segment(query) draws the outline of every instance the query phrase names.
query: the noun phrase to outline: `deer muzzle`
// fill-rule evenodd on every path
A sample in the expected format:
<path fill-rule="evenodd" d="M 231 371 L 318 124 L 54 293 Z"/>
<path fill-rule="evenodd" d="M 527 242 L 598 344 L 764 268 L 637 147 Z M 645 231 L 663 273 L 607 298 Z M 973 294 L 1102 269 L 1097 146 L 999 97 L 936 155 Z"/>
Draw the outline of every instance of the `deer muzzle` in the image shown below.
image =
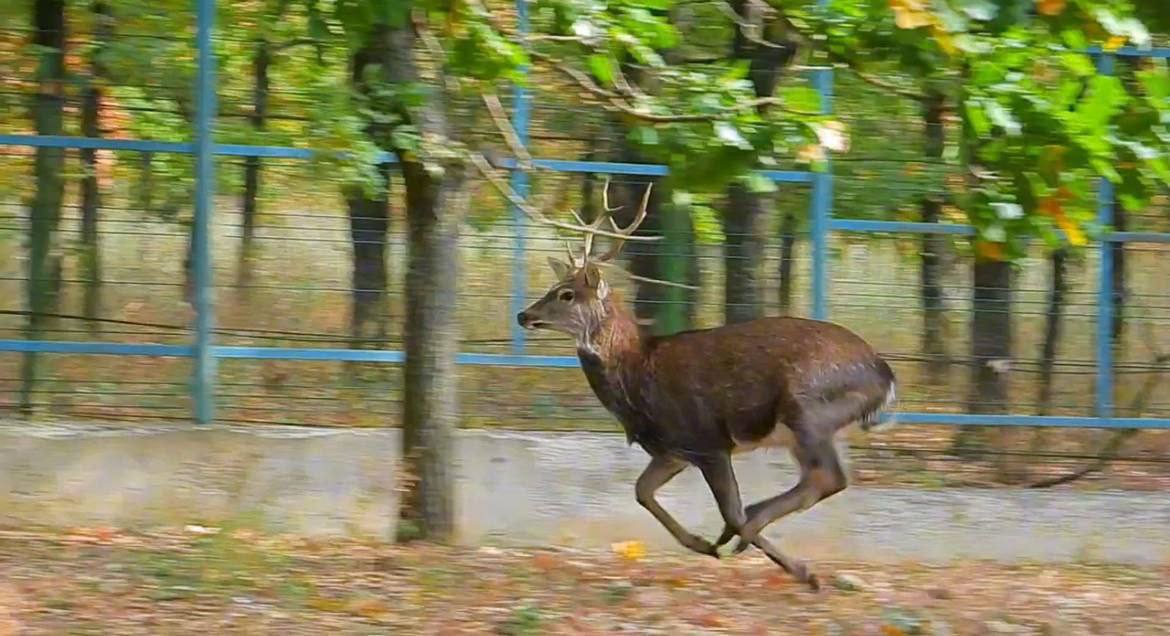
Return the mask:
<path fill-rule="evenodd" d="M 543 321 L 538 319 L 526 311 L 522 311 L 517 314 L 517 321 L 520 326 L 527 329 L 536 329 L 547 324 Z"/>

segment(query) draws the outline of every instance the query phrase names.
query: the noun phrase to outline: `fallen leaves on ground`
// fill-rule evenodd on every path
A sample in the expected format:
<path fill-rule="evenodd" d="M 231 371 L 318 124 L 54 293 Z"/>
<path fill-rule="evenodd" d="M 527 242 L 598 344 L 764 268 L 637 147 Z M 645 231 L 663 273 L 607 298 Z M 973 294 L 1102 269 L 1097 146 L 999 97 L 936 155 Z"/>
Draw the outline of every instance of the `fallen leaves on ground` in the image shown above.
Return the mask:
<path fill-rule="evenodd" d="M 753 551 L 725 560 L 649 552 L 637 541 L 607 550 L 460 548 L 297 538 L 240 531 L 205 532 L 184 528 L 168 533 L 136 534 L 108 528 L 64 533 L 0 532 L 0 634 L 149 634 L 172 633 L 260 634 L 760 634 L 897 636 L 915 634 L 1161 634 L 1170 611 L 1170 568 L 1137 568 L 1099 565 L 1011 566 L 975 562 L 936 567 L 917 564 L 815 563 L 823 578 L 845 582 L 816 594 L 795 583 Z"/>

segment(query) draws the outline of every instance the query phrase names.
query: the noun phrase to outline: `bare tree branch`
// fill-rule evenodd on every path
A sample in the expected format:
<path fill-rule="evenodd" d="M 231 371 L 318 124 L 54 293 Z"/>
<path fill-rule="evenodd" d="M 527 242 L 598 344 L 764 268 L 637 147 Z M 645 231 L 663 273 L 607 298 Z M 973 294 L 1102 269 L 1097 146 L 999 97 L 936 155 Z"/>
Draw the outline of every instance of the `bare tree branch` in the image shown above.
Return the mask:
<path fill-rule="evenodd" d="M 518 134 L 512 125 L 502 104 L 497 95 L 489 93 L 483 93 L 482 98 L 499 132 L 509 146 L 520 165 L 521 170 L 532 170 L 532 157 L 520 139 Z"/>
<path fill-rule="evenodd" d="M 532 59 L 547 64 L 572 80 L 593 97 L 603 101 L 603 106 L 650 123 L 683 123 L 712 121 L 727 115 L 756 109 L 762 106 L 774 106 L 785 112 L 804 117 L 817 117 L 822 113 L 803 111 L 786 107 L 780 98 L 769 97 L 746 101 L 731 107 L 726 107 L 712 113 L 698 113 L 667 115 L 650 113 L 640 109 L 627 101 L 628 97 L 597 85 L 588 75 L 549 55 L 532 50 L 528 45 L 528 40 L 537 39 L 532 36 L 520 36 L 506 28 L 486 9 L 480 0 L 468 0 L 468 5 L 480 12 L 483 17 L 496 31 L 521 44 Z M 576 41 L 590 47 L 583 39 L 566 36 L 555 36 L 559 38 L 570 38 L 563 41 Z M 624 82 L 631 95 L 635 93 L 628 82 Z"/>
<path fill-rule="evenodd" d="M 574 232 L 599 235 L 611 238 L 625 240 L 657 241 L 663 238 L 658 236 L 628 236 L 615 232 L 557 221 L 546 216 L 543 212 L 527 203 L 503 178 L 496 174 L 495 170 L 481 152 L 471 152 L 470 157 L 472 162 L 485 178 L 506 198 L 534 221 L 538 223 Z"/>
<path fill-rule="evenodd" d="M 1133 428 L 1117 430 L 1100 448 L 1095 459 L 1088 464 L 1074 471 L 1027 485 L 1031 488 L 1048 488 L 1073 482 L 1094 473 L 1102 471 L 1117 457 L 1125 442 L 1139 433 L 1143 429 Z M 1149 398 L 1162 379 L 1166 366 L 1170 361 L 1170 355 L 1161 353 L 1156 348 L 1156 340 L 1152 327 L 1147 326 L 1150 332 L 1144 342 L 1152 355 L 1155 372 L 1145 380 L 1140 390 L 1135 394 L 1130 403 L 1129 409 L 1135 416 L 1139 416 Z"/>
<path fill-rule="evenodd" d="M 862 71 L 859 67 L 856 62 L 844 60 L 842 62 L 860 79 L 866 83 L 881 89 L 895 94 L 901 97 L 915 101 L 922 101 L 926 98 L 923 94 L 907 90 L 894 84 Z"/>
<path fill-rule="evenodd" d="M 775 13 L 776 9 L 764 3 L 762 7 L 748 8 L 755 13 L 758 20 L 754 23 L 740 14 L 727 1 L 718 1 L 713 4 L 718 9 L 732 22 L 737 26 L 741 34 L 751 43 L 764 48 L 779 49 L 787 49 L 785 45 L 767 41 L 762 36 L 763 24 L 769 12 Z M 749 2 L 744 5 L 753 3 Z"/>
<path fill-rule="evenodd" d="M 733 106 L 725 107 L 711 113 L 699 113 L 668 115 L 655 114 L 641 110 L 625 101 L 621 95 L 599 86 L 585 73 L 547 55 L 533 51 L 529 54 L 533 59 L 548 64 L 557 71 L 574 80 L 578 85 L 595 98 L 602 100 L 611 108 L 646 122 L 653 123 L 690 123 L 712 121 L 724 116 L 750 110 L 754 110 L 762 106 L 774 106 L 785 112 L 806 117 L 820 117 L 821 113 L 793 109 L 785 106 L 783 99 L 776 97 L 767 97 L 745 101 Z"/>
<path fill-rule="evenodd" d="M 695 290 L 699 287 L 686 284 L 640 276 L 632 273 L 614 263 L 604 262 L 600 266 L 616 269 L 623 272 L 628 277 L 637 281 L 691 290 Z"/>

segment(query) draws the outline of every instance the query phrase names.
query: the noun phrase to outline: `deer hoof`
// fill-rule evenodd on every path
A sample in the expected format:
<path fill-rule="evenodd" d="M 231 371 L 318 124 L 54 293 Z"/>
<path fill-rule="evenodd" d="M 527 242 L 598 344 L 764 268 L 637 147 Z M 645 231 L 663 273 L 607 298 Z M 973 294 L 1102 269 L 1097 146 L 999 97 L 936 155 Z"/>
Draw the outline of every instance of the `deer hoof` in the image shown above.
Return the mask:
<path fill-rule="evenodd" d="M 728 543 L 738 535 L 735 530 L 726 524 L 724 530 L 715 543 L 715 547 L 719 548 Z"/>
<path fill-rule="evenodd" d="M 702 538 L 692 534 L 686 545 L 686 547 L 697 553 L 704 554 L 719 559 L 720 557 L 718 547 Z"/>
<path fill-rule="evenodd" d="M 813 573 L 808 573 L 806 576 L 806 581 L 805 581 L 813 592 L 819 592 L 821 588 L 820 582 L 818 577 Z"/>

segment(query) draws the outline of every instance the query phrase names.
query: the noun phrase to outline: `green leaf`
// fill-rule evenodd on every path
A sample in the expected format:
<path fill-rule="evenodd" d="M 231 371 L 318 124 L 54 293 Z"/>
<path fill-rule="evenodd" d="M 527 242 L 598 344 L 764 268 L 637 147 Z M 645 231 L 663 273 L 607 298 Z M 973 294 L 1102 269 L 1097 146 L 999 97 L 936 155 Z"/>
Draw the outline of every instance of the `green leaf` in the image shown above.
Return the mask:
<path fill-rule="evenodd" d="M 749 192 L 756 194 L 767 194 L 775 192 L 779 189 L 773 180 L 757 172 L 752 172 L 742 178 Z"/>
<path fill-rule="evenodd" d="M 635 128 L 631 132 L 631 136 L 635 139 L 637 143 L 643 146 L 653 146 L 658 145 L 659 141 L 658 131 L 652 126 L 640 126 Z"/>
<path fill-rule="evenodd" d="M 786 106 L 792 109 L 812 113 L 819 112 L 821 99 L 819 92 L 811 87 L 805 86 L 793 86 L 780 88 L 779 95 Z"/>
<path fill-rule="evenodd" d="M 965 105 L 966 118 L 975 136 L 980 137 L 984 137 L 988 135 L 991 129 L 991 124 L 980 102 L 976 100 L 969 100 Z"/>
<path fill-rule="evenodd" d="M 1009 136 L 1016 136 L 1020 134 L 1022 130 L 1022 126 L 1007 109 L 997 102 L 993 100 L 987 100 L 984 104 L 984 108 L 988 116 L 993 124 L 1002 128 Z"/>
<path fill-rule="evenodd" d="M 746 150 L 751 150 L 752 146 L 738 129 L 731 123 L 724 121 L 716 121 L 714 124 L 714 131 L 718 139 L 726 145 L 729 146 Z"/>
<path fill-rule="evenodd" d="M 1070 70 L 1079 77 L 1088 77 L 1096 74 L 1096 69 L 1092 61 L 1089 56 L 1079 52 L 1068 51 L 1060 54 L 1060 58 L 1065 67 Z"/>
<path fill-rule="evenodd" d="M 1120 79 L 1114 76 L 1097 75 L 1090 80 L 1087 98 L 1077 110 L 1082 119 L 1082 123 L 1089 129 L 1098 129 L 1104 126 L 1119 111 L 1121 106 L 1127 101 L 1128 97 Z"/>
<path fill-rule="evenodd" d="M 593 74 L 603 86 L 612 86 L 614 75 L 614 66 L 612 58 L 608 55 L 601 53 L 596 53 L 588 57 L 590 69 Z"/>
<path fill-rule="evenodd" d="M 992 21 L 996 16 L 998 12 L 998 8 L 989 0 L 959 0 L 960 10 L 972 19 L 984 22 Z"/>

